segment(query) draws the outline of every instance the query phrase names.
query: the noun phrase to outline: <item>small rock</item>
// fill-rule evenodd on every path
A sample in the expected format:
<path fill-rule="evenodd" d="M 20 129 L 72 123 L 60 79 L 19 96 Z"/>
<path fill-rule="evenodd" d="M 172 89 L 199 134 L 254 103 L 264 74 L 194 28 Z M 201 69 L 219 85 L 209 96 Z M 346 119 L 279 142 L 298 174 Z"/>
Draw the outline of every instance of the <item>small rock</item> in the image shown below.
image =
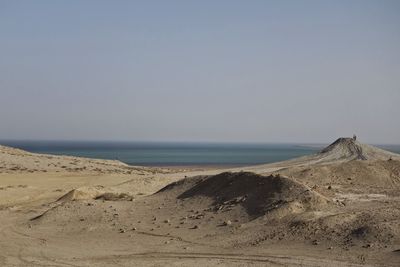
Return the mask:
<path fill-rule="evenodd" d="M 169 223 L 170 221 L 171 220 L 168 219 L 164 220 L 164 223 Z"/>
<path fill-rule="evenodd" d="M 229 220 L 225 221 L 224 221 L 223 225 L 226 226 L 228 226 L 232 224 L 233 223 Z"/>
<path fill-rule="evenodd" d="M 312 243 L 314 245 L 318 245 L 319 243 L 317 240 L 313 240 Z"/>
<path fill-rule="evenodd" d="M 135 231 L 138 229 L 135 227 L 134 227 L 130 230 Z"/>
<path fill-rule="evenodd" d="M 121 233 L 125 233 L 125 230 L 121 228 L 122 229 L 119 229 L 120 234 Z"/>
<path fill-rule="evenodd" d="M 332 186 L 330 184 L 327 188 L 327 189 L 331 190 L 332 188 Z"/>
<path fill-rule="evenodd" d="M 199 214 L 194 218 L 196 219 L 200 219 L 204 218 L 204 214 Z"/>
<path fill-rule="evenodd" d="M 191 228 L 194 229 L 198 229 L 200 227 L 197 225 L 195 225 Z"/>

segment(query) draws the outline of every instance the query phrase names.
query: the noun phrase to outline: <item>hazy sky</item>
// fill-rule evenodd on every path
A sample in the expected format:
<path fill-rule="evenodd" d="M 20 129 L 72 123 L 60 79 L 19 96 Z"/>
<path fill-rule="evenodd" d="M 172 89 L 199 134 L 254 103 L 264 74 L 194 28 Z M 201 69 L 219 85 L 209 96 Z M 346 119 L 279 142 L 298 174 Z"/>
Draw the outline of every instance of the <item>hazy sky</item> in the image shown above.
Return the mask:
<path fill-rule="evenodd" d="M 267 142 L 330 142 L 337 137 L 358 134 L 361 140 L 372 143 L 400 143 L 400 1 L 232 1 L 38 1 L 12 1 L 0 0 L 0 139 L 116 140 L 231 141 Z"/>

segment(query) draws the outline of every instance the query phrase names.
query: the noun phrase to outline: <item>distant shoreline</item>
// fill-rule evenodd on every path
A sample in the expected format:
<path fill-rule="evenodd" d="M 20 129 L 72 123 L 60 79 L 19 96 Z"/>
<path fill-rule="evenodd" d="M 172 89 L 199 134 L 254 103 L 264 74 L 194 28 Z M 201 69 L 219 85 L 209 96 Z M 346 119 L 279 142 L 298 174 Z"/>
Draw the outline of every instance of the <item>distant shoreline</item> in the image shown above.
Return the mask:
<path fill-rule="evenodd" d="M 318 149 L 317 148 L 303 147 L 296 144 L 236 144 L 216 143 L 212 144 L 186 143 L 119 143 L 111 142 L 107 143 L 89 142 L 56 142 L 14 141 L 12 142 L 3 142 L 4 145 L 35 153 L 57 155 L 63 155 L 96 159 L 117 160 L 129 165 L 134 166 L 159 167 L 216 169 L 256 165 L 276 162 L 311 154 L 315 153 Z"/>
<path fill-rule="evenodd" d="M 34 153 L 78 157 L 107 160 L 117 160 L 122 162 L 131 166 L 136 166 L 177 169 L 195 169 L 208 170 L 230 168 L 236 168 L 273 163 L 307 155 L 318 153 L 325 145 L 321 144 L 257 144 L 199 143 L 141 143 L 133 142 L 129 143 L 111 142 L 85 142 L 81 141 L 77 142 L 33 141 L 11 141 L 1 142 L 0 140 L 0 144 L 20 149 Z M 395 153 L 400 153 L 400 145 L 380 145 L 380 147 Z"/>
<path fill-rule="evenodd" d="M 223 169 L 238 168 L 243 167 L 243 168 L 251 166 L 257 166 L 255 165 L 236 165 L 230 164 L 225 165 L 221 164 L 209 165 L 135 165 L 127 164 L 130 166 L 148 167 L 151 168 L 163 168 L 167 169 L 180 170 L 184 169 L 196 171 L 199 170 L 218 170 Z"/>

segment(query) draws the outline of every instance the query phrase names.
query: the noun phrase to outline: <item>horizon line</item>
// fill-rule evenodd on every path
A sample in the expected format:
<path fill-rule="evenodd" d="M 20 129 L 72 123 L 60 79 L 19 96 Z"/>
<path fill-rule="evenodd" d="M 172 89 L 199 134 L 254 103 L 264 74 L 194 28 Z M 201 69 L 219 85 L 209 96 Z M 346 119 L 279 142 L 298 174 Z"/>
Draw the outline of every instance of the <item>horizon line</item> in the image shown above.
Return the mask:
<path fill-rule="evenodd" d="M 74 142 L 81 143 L 79 142 L 98 143 L 151 143 L 155 144 L 160 143 L 167 143 L 174 144 L 172 143 L 181 144 L 247 144 L 251 145 L 276 144 L 276 145 L 283 144 L 306 145 L 325 145 L 330 144 L 337 140 L 338 138 L 333 141 L 327 142 L 310 142 L 288 141 L 281 141 L 277 142 L 271 141 L 234 141 L 198 140 L 194 141 L 186 140 L 122 140 L 100 139 L 96 140 L 82 139 L 36 139 L 32 138 L 22 139 L 4 139 L 0 138 L 0 145 L 4 142 L 59 142 L 70 143 Z M 400 143 L 376 143 L 360 142 L 363 143 L 373 145 L 379 145 L 383 146 L 388 145 L 400 145 Z"/>

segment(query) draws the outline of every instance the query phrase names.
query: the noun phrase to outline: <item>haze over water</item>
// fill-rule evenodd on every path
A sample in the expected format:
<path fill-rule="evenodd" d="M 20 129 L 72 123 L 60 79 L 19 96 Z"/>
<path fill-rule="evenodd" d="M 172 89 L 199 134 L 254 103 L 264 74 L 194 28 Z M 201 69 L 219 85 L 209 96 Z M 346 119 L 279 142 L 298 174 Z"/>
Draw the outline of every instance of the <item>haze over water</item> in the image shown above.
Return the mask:
<path fill-rule="evenodd" d="M 35 140 L 129 140 L 285 143 L 328 143 L 341 136 L 359 135 L 361 142 L 399 144 L 400 128 L 396 114 L 400 114 L 400 15 L 400 1 L 229 1 L 225 0 L 217 1 L 51 1 L 0 1 L 0 139 Z"/>
<path fill-rule="evenodd" d="M 189 143 L 157 142 L 96 142 L 74 141 L 2 141 L 3 144 L 23 149 L 31 152 L 61 155 L 66 155 L 104 159 L 116 159 L 128 164 L 134 165 L 153 166 L 241 166 L 276 162 L 314 153 L 321 149 L 324 145 L 280 144 L 219 143 Z M 384 148 L 400 154 L 400 146 L 395 146 L 384 146 Z"/>

